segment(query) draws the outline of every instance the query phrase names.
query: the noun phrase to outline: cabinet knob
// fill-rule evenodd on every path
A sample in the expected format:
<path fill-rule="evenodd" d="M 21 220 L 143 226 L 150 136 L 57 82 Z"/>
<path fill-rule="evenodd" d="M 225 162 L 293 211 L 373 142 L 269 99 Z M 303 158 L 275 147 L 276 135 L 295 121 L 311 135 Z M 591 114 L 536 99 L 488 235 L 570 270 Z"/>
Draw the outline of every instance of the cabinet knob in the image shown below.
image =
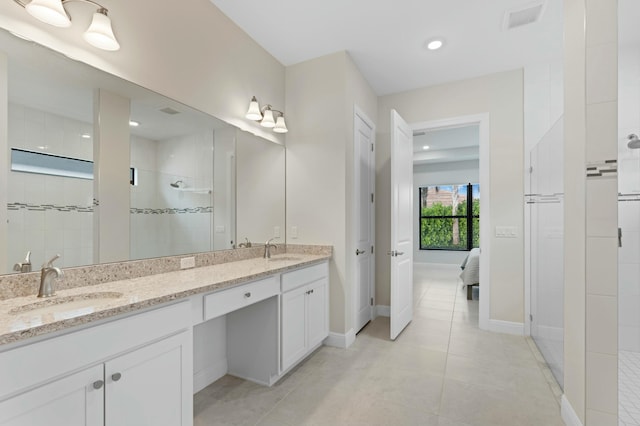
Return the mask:
<path fill-rule="evenodd" d="M 117 372 L 119 373 L 113 373 L 111 377 L 113 381 L 118 381 L 120 380 L 122 376 L 121 373 Z"/>
<path fill-rule="evenodd" d="M 98 380 L 94 382 L 93 383 L 93 388 L 97 390 L 97 389 L 101 389 L 103 387 L 104 383 L 102 380 Z"/>
<path fill-rule="evenodd" d="M 251 296 L 251 292 L 248 292 L 244 294 L 245 299 L 246 298 L 250 298 Z"/>

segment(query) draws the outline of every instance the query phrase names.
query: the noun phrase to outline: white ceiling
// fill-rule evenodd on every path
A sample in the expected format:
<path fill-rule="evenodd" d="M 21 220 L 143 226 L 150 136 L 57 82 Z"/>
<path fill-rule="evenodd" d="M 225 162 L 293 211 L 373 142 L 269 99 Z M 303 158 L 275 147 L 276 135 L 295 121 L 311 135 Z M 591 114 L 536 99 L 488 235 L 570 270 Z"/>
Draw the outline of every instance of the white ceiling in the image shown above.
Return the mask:
<path fill-rule="evenodd" d="M 538 22 L 508 31 L 503 30 L 503 19 L 507 10 L 532 4 L 533 0 L 329 0 L 317 2 L 294 0 L 265 1 L 261 0 L 210 0 L 223 12 L 277 59 L 286 66 L 342 50 L 347 50 L 377 95 L 383 95 L 518 68 L 531 63 L 542 63 L 562 57 L 562 0 L 546 0 L 543 14 Z M 427 51 L 424 46 L 425 41 L 436 36 L 445 38 L 445 47 L 435 52 Z"/>
<path fill-rule="evenodd" d="M 423 131 L 415 131 L 413 139 L 414 149 L 413 161 L 414 165 L 453 162 L 462 161 L 479 160 L 479 125 L 468 126 L 438 129 Z M 429 146 L 427 150 L 422 149 L 425 146 Z"/>

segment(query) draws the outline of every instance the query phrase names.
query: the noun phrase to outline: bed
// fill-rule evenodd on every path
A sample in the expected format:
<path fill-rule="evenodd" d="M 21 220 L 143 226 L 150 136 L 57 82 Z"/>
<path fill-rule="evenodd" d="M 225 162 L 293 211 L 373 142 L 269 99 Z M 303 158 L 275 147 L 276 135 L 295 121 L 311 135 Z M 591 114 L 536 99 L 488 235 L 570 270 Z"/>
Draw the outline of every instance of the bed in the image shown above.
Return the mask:
<path fill-rule="evenodd" d="M 480 266 L 479 262 L 480 250 L 479 248 L 473 248 L 465 259 L 461 265 L 462 273 L 461 271 L 460 278 L 462 279 L 463 285 L 467 290 L 467 299 L 472 301 L 472 286 L 479 286 L 479 270 Z"/>

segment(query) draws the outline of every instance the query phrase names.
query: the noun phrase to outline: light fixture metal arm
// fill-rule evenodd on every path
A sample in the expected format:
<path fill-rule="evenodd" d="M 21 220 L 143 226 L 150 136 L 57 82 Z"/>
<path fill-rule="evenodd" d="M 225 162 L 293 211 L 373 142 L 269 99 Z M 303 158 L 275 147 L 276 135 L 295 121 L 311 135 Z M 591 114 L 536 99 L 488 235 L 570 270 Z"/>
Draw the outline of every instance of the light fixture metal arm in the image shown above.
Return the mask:
<path fill-rule="evenodd" d="M 79 2 L 92 4 L 105 12 L 109 12 L 107 11 L 109 10 L 102 5 L 92 0 L 61 0 L 62 5 L 72 2 Z M 14 2 L 18 4 L 24 8 L 29 3 L 22 0 L 14 0 Z M 68 11 L 67 14 L 68 16 Z"/>

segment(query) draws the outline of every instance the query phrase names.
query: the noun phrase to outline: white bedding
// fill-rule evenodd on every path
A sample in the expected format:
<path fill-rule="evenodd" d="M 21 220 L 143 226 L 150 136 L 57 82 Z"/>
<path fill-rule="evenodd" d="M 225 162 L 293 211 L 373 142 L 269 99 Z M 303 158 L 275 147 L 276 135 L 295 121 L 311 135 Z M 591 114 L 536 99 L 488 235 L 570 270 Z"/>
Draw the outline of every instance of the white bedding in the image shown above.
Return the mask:
<path fill-rule="evenodd" d="M 464 286 L 468 285 L 479 284 L 479 270 L 480 266 L 479 264 L 480 248 L 473 248 L 463 262 L 461 266 L 463 270 L 460 275 Z"/>

